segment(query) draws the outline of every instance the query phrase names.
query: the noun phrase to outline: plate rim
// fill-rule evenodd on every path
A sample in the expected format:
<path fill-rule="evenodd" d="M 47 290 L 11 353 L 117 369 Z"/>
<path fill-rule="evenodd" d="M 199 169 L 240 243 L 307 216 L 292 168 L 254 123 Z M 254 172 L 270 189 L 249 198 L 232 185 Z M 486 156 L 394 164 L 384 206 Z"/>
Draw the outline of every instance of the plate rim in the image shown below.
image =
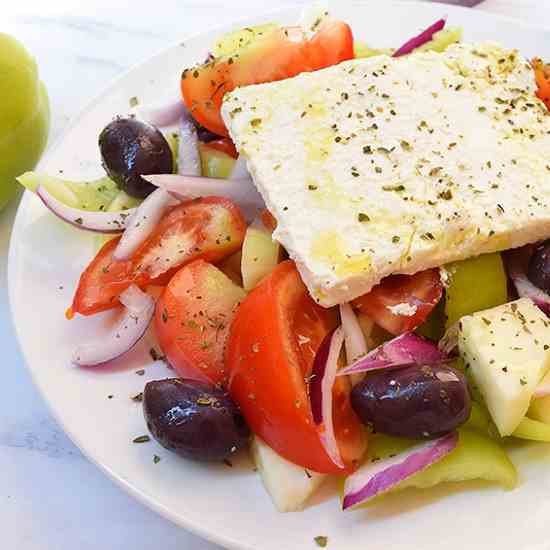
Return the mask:
<path fill-rule="evenodd" d="M 49 412 L 84 457 L 106 474 L 109 479 L 140 503 L 174 524 L 205 540 L 232 550 L 258 550 L 246 542 L 242 542 L 230 535 L 222 534 L 207 528 L 181 514 L 177 514 L 156 500 L 148 496 L 137 486 L 115 473 L 107 464 L 102 462 L 89 452 L 78 434 L 71 430 L 56 411 L 47 391 L 40 384 L 30 363 L 21 325 L 15 322 L 16 286 L 13 282 L 14 278 L 14 259 L 17 253 L 16 237 L 28 204 L 33 194 L 26 189 L 19 202 L 12 226 L 7 259 L 8 311 L 16 339 L 15 343 L 21 355 L 24 365 Z M 295 13 L 299 14 L 307 5 L 295 5 L 281 7 L 251 16 L 245 16 L 233 19 L 227 23 L 219 24 L 194 32 L 185 34 L 179 39 L 157 50 L 150 55 L 134 63 L 109 82 L 71 118 L 63 130 L 52 142 L 48 141 L 46 151 L 35 169 L 40 169 L 57 150 L 69 134 L 86 114 L 93 109 L 129 75 L 146 64 L 187 42 L 196 40 L 207 33 L 222 33 L 229 32 L 240 25 Z M 479 16 L 488 20 L 497 20 L 520 28 L 544 33 L 550 35 L 550 25 L 539 25 L 512 16 L 489 12 L 483 9 L 476 9 L 452 5 L 440 4 L 440 9 L 447 10 L 446 17 L 454 12 L 475 11 Z M 429 2 L 418 0 L 344 0 L 345 4 L 352 7 L 373 4 L 411 9 L 417 6 L 425 10 L 428 3 L 437 8 L 437 2 Z"/>

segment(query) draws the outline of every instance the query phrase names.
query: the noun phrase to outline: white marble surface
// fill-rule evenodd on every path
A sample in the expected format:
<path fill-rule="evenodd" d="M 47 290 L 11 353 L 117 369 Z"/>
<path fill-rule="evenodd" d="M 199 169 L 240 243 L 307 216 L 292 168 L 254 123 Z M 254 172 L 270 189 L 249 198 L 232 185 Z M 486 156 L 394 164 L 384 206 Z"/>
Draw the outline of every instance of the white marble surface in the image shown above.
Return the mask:
<path fill-rule="evenodd" d="M 0 504 L 1 548 L 17 550 L 112 550 L 119 549 L 146 550 L 155 547 L 165 550 L 214 550 L 218 547 L 205 542 L 172 525 L 131 499 L 84 458 L 53 420 L 32 384 L 17 348 L 10 322 L 7 299 L 6 276 L 7 252 L 10 230 L 16 207 L 13 203 L 0 217 L 0 339 L 3 350 L 2 391 L 0 402 Z M 255 0 L 157 0 L 150 2 L 128 2 L 120 0 L 95 0 L 85 3 L 68 0 L 20 0 L 3 3 L 0 32 L 9 32 L 25 42 L 38 59 L 42 75 L 50 94 L 53 114 L 51 140 L 55 140 L 71 118 L 111 80 L 124 70 L 162 48 L 192 33 L 239 18 L 298 2 L 259 2 Z M 479 8 L 550 27 L 550 0 L 486 0 Z"/>

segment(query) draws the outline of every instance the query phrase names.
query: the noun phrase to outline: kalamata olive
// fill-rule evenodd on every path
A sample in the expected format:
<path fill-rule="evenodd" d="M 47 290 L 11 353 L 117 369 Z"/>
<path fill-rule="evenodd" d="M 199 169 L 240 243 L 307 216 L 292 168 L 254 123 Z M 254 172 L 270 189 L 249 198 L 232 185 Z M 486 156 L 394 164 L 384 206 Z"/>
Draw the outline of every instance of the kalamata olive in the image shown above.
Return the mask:
<path fill-rule="evenodd" d="M 140 175 L 171 173 L 173 166 L 173 159 L 170 147 L 163 135 L 158 129 L 151 125 L 132 118 L 117 118 L 107 125 L 102 131 L 99 137 L 99 144 L 103 166 L 110 178 L 114 180 L 120 188 L 130 195 L 137 198 L 144 198 L 155 190 L 155 186 L 144 180 Z"/>
<path fill-rule="evenodd" d="M 220 461 L 229 457 L 247 444 L 250 432 L 239 410 L 227 393 L 210 385 L 192 380 L 174 378 L 147 382 L 143 395 L 143 409 L 149 431 L 162 446 L 184 457 L 200 461 Z"/>
<path fill-rule="evenodd" d="M 445 364 L 426 366 L 413 365 L 397 369 L 382 370 L 369 375 L 353 389 L 351 396 L 352 406 L 363 423 L 371 425 L 376 431 L 390 435 L 414 438 L 422 438 L 435 437 L 451 431 L 469 418 L 471 407 L 471 402 L 466 379 L 461 372 Z"/>
<path fill-rule="evenodd" d="M 548 293 L 550 292 L 550 239 L 538 245 L 535 249 L 530 260 L 527 274 L 529 279 L 534 285 Z"/>
<path fill-rule="evenodd" d="M 221 138 L 222 137 L 218 135 L 211 132 L 207 129 L 200 125 L 197 125 L 197 135 L 199 140 L 204 143 L 208 143 L 210 142 Z"/>

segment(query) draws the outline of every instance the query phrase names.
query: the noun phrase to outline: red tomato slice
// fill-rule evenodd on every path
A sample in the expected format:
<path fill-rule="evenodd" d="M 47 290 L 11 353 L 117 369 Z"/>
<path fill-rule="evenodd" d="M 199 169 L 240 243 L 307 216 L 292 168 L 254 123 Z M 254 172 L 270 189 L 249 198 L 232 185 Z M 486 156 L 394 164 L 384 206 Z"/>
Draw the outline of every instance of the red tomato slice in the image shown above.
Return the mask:
<path fill-rule="evenodd" d="M 149 283 L 166 284 L 178 268 L 196 259 L 203 259 L 209 261 L 217 261 L 235 252 L 241 247 L 246 229 L 246 224 L 237 206 L 226 198 L 208 197 L 187 201 L 173 208 L 161 221 L 153 233 L 136 252 L 131 260 L 120 262 L 111 258 L 119 239 L 111 240 L 101 249 L 81 276 L 73 301 L 72 310 L 83 315 L 89 315 L 118 306 L 118 296 L 133 283 L 143 288 Z"/>
<path fill-rule="evenodd" d="M 156 333 L 161 347 L 169 362 L 180 376 L 222 386 L 227 384 L 227 375 L 224 365 L 224 352 L 231 322 L 236 308 L 246 295 L 243 289 L 236 285 L 216 267 L 202 260 L 197 260 L 180 269 L 172 279 L 157 303 L 155 321 Z"/>
<path fill-rule="evenodd" d="M 213 149 L 224 153 L 236 159 L 238 155 L 234 144 L 231 139 L 227 138 L 221 138 L 202 144 L 202 147 L 207 148 Z"/>
<path fill-rule="evenodd" d="M 324 337 L 337 323 L 335 311 L 322 308 L 311 299 L 292 261 L 282 263 L 250 293 L 238 308 L 231 329 L 226 355 L 226 366 L 230 373 L 229 391 L 240 407 L 251 429 L 276 451 L 292 462 L 317 472 L 339 474 L 352 472 L 365 449 L 364 431 L 350 405 L 348 384 L 340 377 L 334 388 L 334 420 L 337 442 L 347 469 L 341 470 L 331 461 L 321 443 L 319 431 L 312 418 L 308 388 L 314 357 Z"/>
<path fill-rule="evenodd" d="M 532 64 L 534 68 L 535 72 L 536 81 L 538 86 L 537 95 L 546 105 L 550 110 L 550 65 L 548 64 L 545 65 L 541 59 L 534 59 Z"/>
<path fill-rule="evenodd" d="M 388 277 L 366 294 L 353 301 L 353 305 L 369 317 L 377 324 L 392 334 L 397 335 L 412 330 L 423 323 L 442 297 L 443 289 L 438 269 L 431 269 L 412 275 L 395 275 Z M 415 310 L 412 315 L 400 314 L 389 309 L 400 304 L 411 307 L 411 311 Z"/>
<path fill-rule="evenodd" d="M 73 301 L 72 312 L 89 315 L 112 308 L 119 304 L 118 296 L 134 282 L 142 286 L 141 281 L 137 281 L 133 261 L 113 261 L 112 255 L 120 239 L 116 238 L 109 241 L 101 248 L 95 257 L 82 274 Z"/>
<path fill-rule="evenodd" d="M 198 122 L 209 130 L 219 135 L 229 136 L 220 114 L 220 110 L 224 94 L 239 86 L 280 80 L 292 77 L 302 72 L 314 71 L 354 58 L 353 37 L 350 26 L 341 21 L 327 18 L 320 24 L 318 32 L 309 40 L 299 27 L 277 28 L 239 50 L 232 56 L 219 58 L 183 72 L 181 82 L 181 90 L 185 102 Z"/>

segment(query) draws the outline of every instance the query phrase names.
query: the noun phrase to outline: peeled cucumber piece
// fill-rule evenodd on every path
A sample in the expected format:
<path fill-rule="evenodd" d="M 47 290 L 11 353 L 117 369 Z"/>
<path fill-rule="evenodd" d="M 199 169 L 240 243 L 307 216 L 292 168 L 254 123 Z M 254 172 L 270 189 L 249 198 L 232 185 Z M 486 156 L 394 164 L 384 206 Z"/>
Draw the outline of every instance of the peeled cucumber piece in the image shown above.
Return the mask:
<path fill-rule="evenodd" d="M 507 277 L 500 253 L 488 254 L 449 264 L 445 266 L 448 279 L 447 283 L 445 303 L 446 328 L 450 327 L 463 316 L 504 304 L 508 302 Z"/>
<path fill-rule="evenodd" d="M 512 434 L 513 437 L 535 441 L 550 442 L 550 425 L 527 417 L 524 417 Z"/>
<path fill-rule="evenodd" d="M 260 222 L 256 222 L 249 226 L 246 232 L 242 248 L 241 272 L 242 276 L 244 289 L 248 291 L 252 290 L 265 276 L 269 275 L 279 262 L 281 253 L 281 247 L 279 243 L 273 240 L 271 232 Z"/>
<path fill-rule="evenodd" d="M 201 159 L 202 171 L 203 176 L 217 178 L 228 178 L 231 174 L 235 163 L 235 159 L 229 155 L 221 151 L 219 151 L 210 147 L 206 144 L 199 144 L 199 150 Z"/>
<path fill-rule="evenodd" d="M 433 51 L 441 53 L 445 51 L 447 47 L 462 40 L 462 29 L 457 27 L 444 29 L 435 33 L 430 41 L 414 50 L 414 52 Z"/>
<path fill-rule="evenodd" d="M 219 57 L 228 56 L 234 53 L 239 49 L 248 45 L 258 38 L 279 26 L 274 23 L 268 23 L 261 25 L 241 29 L 223 35 L 215 44 L 212 53 L 215 58 Z"/>
<path fill-rule="evenodd" d="M 94 211 L 107 210 L 119 192 L 117 184 L 107 177 L 103 177 L 96 180 L 86 181 L 80 182 L 72 181 L 36 172 L 26 172 L 16 179 L 27 189 L 34 193 L 39 185 L 45 188 L 49 193 L 62 202 L 67 205 L 76 208 L 89 211 Z"/>
<path fill-rule="evenodd" d="M 457 447 L 445 457 L 438 462 L 404 480 L 390 492 L 394 492 L 411 487 L 425 489 L 446 482 L 457 482 L 478 479 L 496 483 L 508 489 L 514 488 L 517 483 L 517 471 L 505 451 L 496 441 L 474 430 L 462 428 L 459 431 L 459 441 Z M 380 434 L 375 434 L 369 441 L 369 458 L 385 458 L 392 454 L 397 454 L 419 442 Z"/>
<path fill-rule="evenodd" d="M 263 484 L 279 512 L 292 512 L 302 510 L 308 499 L 320 486 L 326 478 L 326 475 L 308 471 L 290 462 L 279 455 L 258 437 L 254 436 L 250 447 L 253 460 L 261 476 Z"/>

